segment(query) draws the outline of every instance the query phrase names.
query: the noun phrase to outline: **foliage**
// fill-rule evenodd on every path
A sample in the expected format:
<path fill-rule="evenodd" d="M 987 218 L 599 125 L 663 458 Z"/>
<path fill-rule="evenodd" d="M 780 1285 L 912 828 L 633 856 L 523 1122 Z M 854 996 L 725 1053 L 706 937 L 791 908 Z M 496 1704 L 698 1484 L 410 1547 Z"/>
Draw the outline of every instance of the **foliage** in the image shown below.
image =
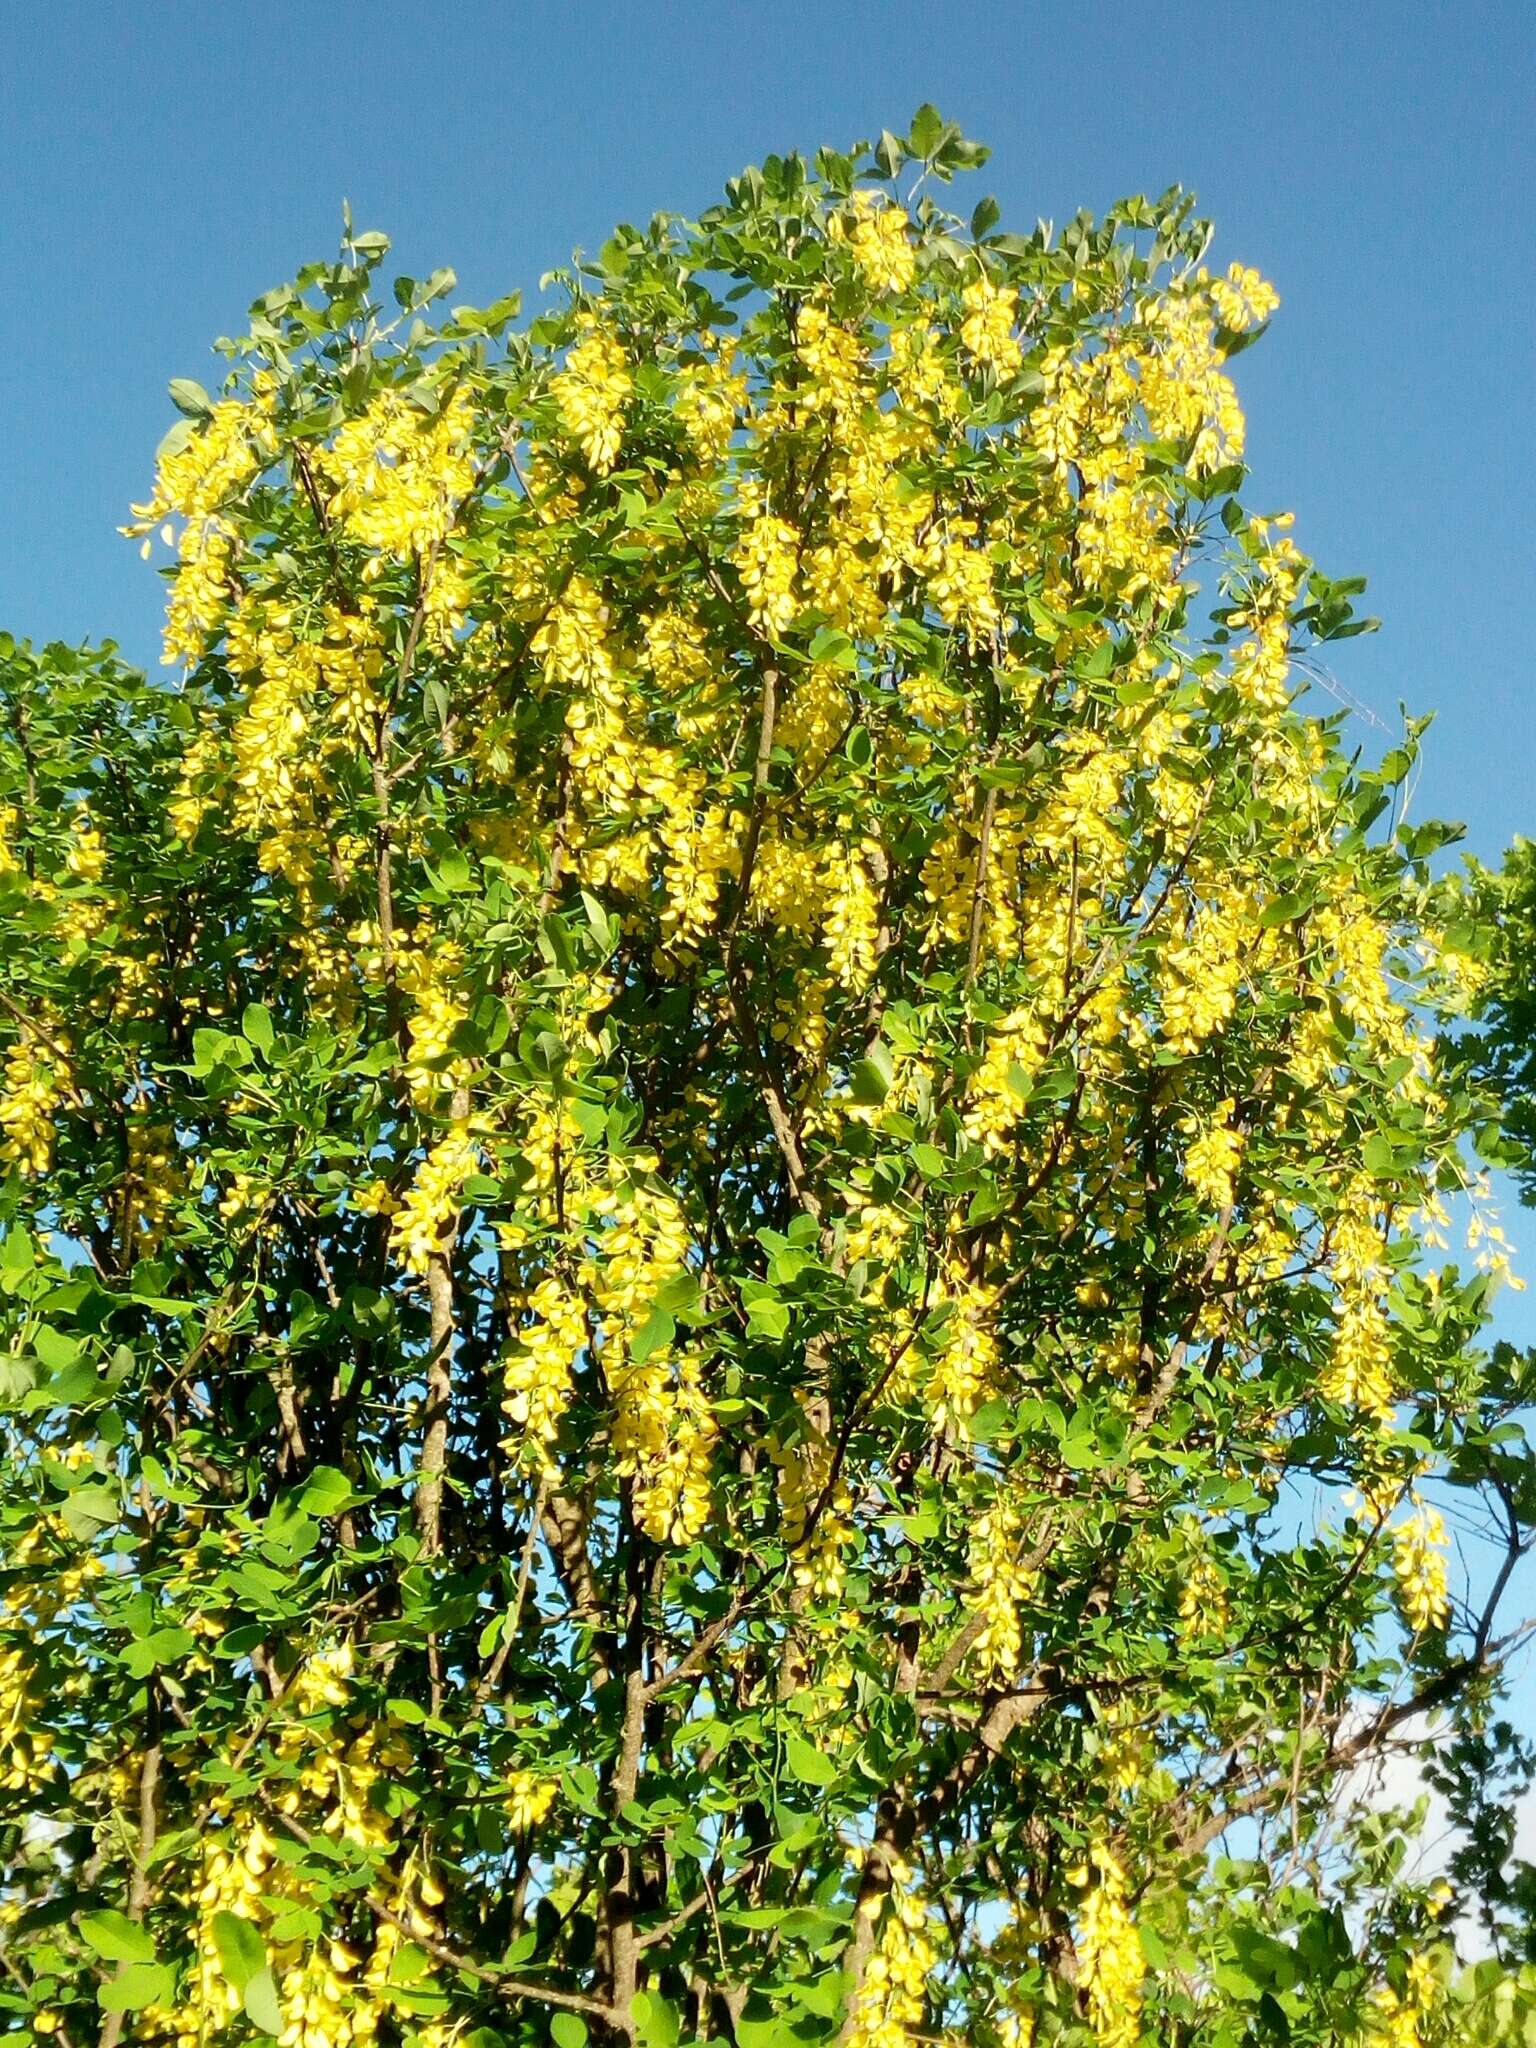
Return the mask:
<path fill-rule="evenodd" d="M 1474 1071 L 1497 1088 L 1502 1100 L 1502 1146 L 1497 1158 L 1514 1171 L 1526 1201 L 1536 1203 L 1536 843 L 1517 837 L 1501 869 L 1493 872 L 1474 862 L 1453 887 L 1452 902 L 1473 932 L 1480 934 L 1489 959 L 1478 1014 L 1484 1029 L 1467 1041 Z"/>
<path fill-rule="evenodd" d="M 954 2043 L 1438 2041 L 1516 1979 L 1452 1980 L 1447 1890 L 1412 1880 L 1406 1820 L 1347 1818 L 1348 1785 L 1432 1718 L 1498 1752 L 1496 1604 L 1536 1511 L 1519 1361 L 1477 1348 L 1499 1239 L 1465 1272 L 1435 1252 L 1493 1106 L 1441 1050 L 1468 978 L 1431 919 L 1433 830 L 1395 821 L 1418 733 L 1372 770 L 1293 699 L 1309 649 L 1369 625 L 1273 519 L 1243 508 L 1242 420 L 1228 366 L 1276 303 L 1254 272 L 1201 268 L 1208 232 L 1180 193 L 1014 236 L 984 198 L 965 226 L 932 193 L 986 154 L 925 108 L 906 139 L 748 170 L 702 220 L 621 229 L 525 329 L 512 302 L 444 313 L 448 274 L 379 290 L 385 238 L 348 229 L 341 256 L 258 301 L 217 398 L 188 381 L 136 533 L 172 545 L 164 684 L 99 651 L 3 645 L 0 700 L 5 1602 L 0 1768 L 7 2023 L 68 2041 L 517 2042 Z M 1449 1541 L 1493 1516 L 1495 1567 L 1452 1577 Z"/>

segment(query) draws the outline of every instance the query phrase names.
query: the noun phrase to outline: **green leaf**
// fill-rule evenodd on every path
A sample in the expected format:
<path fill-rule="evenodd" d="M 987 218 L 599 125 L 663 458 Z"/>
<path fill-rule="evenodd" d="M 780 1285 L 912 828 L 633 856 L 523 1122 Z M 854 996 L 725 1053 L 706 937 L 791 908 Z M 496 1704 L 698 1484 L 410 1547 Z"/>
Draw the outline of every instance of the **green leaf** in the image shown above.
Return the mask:
<path fill-rule="evenodd" d="M 984 1444 L 991 1443 L 1005 1431 L 1012 1420 L 1012 1412 L 1007 1404 L 999 1399 L 985 1402 L 969 1420 L 969 1434 L 974 1441 Z"/>
<path fill-rule="evenodd" d="M 279 2035 L 283 2030 L 284 2022 L 278 1990 L 270 1966 L 265 1966 L 245 1985 L 242 2001 L 244 2012 L 254 2025 L 270 2035 Z"/>
<path fill-rule="evenodd" d="M 60 1515 L 74 1535 L 87 1538 L 93 1536 L 101 1529 L 117 1522 L 121 1512 L 121 1504 L 117 1491 L 105 1485 L 90 1483 L 75 1487 L 60 1505 Z"/>
<path fill-rule="evenodd" d="M 1104 1463 L 1097 1437 L 1092 1431 L 1079 1429 L 1067 1437 L 1061 1445 L 1061 1458 L 1070 1469 L 1081 1471 L 1094 1470 Z"/>
<path fill-rule="evenodd" d="M 698 1274 L 685 1268 L 671 1277 L 657 1292 L 656 1305 L 678 1319 L 687 1321 L 698 1316 L 701 1289 Z"/>
<path fill-rule="evenodd" d="M 210 1071 L 226 1054 L 229 1043 L 228 1033 L 208 1027 L 199 1027 L 193 1031 L 193 1050 L 194 1072 L 201 1075 Z"/>
<path fill-rule="evenodd" d="M 472 888 L 474 881 L 474 872 L 468 857 L 458 848 L 449 848 L 436 864 L 436 873 L 442 887 L 449 892 L 462 892 Z"/>
<path fill-rule="evenodd" d="M 941 1521 L 935 1504 L 928 1503 L 916 1513 L 900 1516 L 900 1526 L 907 1541 L 915 1546 L 920 1546 L 930 1541 L 939 1533 Z"/>
<path fill-rule="evenodd" d="M 323 1312 L 314 1298 L 304 1288 L 294 1287 L 289 1292 L 288 1304 L 289 1314 L 289 1340 L 296 1343 L 322 1320 Z"/>
<path fill-rule="evenodd" d="M 43 1385 L 23 1394 L 21 1405 L 28 1412 L 55 1407 L 83 1406 L 107 1398 L 110 1390 L 88 1358 L 80 1357 L 56 1373 Z M 24 1361 L 15 1361 L 18 1371 L 25 1371 Z"/>
<path fill-rule="evenodd" d="M 32 1344 L 37 1356 L 51 1373 L 60 1373 L 75 1362 L 80 1352 L 80 1340 L 43 1324 L 33 1333 Z"/>
<path fill-rule="evenodd" d="M 1391 1139 L 1383 1132 L 1374 1132 L 1367 1138 L 1362 1149 L 1362 1162 L 1367 1173 L 1377 1178 L 1388 1178 L 1397 1171 L 1397 1155 Z"/>
<path fill-rule="evenodd" d="M 858 665 L 857 650 L 847 634 L 838 629 L 823 627 L 814 634 L 808 648 L 808 657 L 813 663 L 833 665 L 845 669 L 856 669 Z"/>
<path fill-rule="evenodd" d="M 423 684 L 423 699 L 429 719 L 434 729 L 440 732 L 447 726 L 450 708 L 450 699 L 446 681 L 440 676 L 434 675 L 426 678 Z"/>
<path fill-rule="evenodd" d="M 787 1333 L 791 1314 L 785 1304 L 770 1297 L 756 1297 L 747 1304 L 750 1333 L 776 1343 L 782 1340 Z"/>
<path fill-rule="evenodd" d="M 1296 1952 L 1287 1944 L 1252 1927 L 1239 1925 L 1232 1928 L 1231 1939 L 1241 1971 L 1256 1985 L 1262 1988 L 1283 1991 L 1290 1989 L 1297 1982 L 1298 1968 Z"/>
<path fill-rule="evenodd" d="M 1275 897 L 1261 911 L 1258 922 L 1262 928 L 1270 928 L 1294 921 L 1310 908 L 1312 897 L 1300 892 L 1290 892 Z"/>
<path fill-rule="evenodd" d="M 190 1631 L 177 1627 L 157 1628 L 122 1651 L 121 1662 L 135 1677 L 144 1677 L 161 1665 L 175 1666 L 193 1654 L 197 1647 L 197 1640 Z"/>
<path fill-rule="evenodd" d="M 855 1062 L 850 1072 L 850 1090 L 855 1103 L 872 1106 L 883 1103 L 894 1081 L 894 1062 L 890 1047 L 877 1040 L 866 1057 Z"/>
<path fill-rule="evenodd" d="M 113 1909 L 103 1909 L 80 1915 L 78 1925 L 81 1936 L 94 1951 L 105 1959 L 133 1963 L 152 1963 L 155 1959 L 155 1944 L 145 1929 L 121 1912 Z"/>
<path fill-rule="evenodd" d="M 802 1736 L 791 1734 L 786 1739 L 786 1758 L 792 1775 L 800 1782 L 811 1786 L 826 1787 L 838 1782 L 842 1774 L 838 1766 Z"/>
<path fill-rule="evenodd" d="M 182 418 L 173 424 L 157 445 L 155 453 L 157 463 L 166 461 L 189 446 L 195 437 L 196 429 L 192 419 Z"/>
<path fill-rule="evenodd" d="M 1083 677 L 1095 680 L 1108 679 L 1113 669 L 1115 646 L 1113 640 L 1107 637 L 1100 640 L 1084 659 L 1074 665 Z"/>
<path fill-rule="evenodd" d="M 213 1915 L 212 1928 L 215 1945 L 226 1981 L 242 1995 L 251 1981 L 267 1964 L 267 1953 L 262 1936 L 251 1922 L 233 1912 L 222 1910 Z"/>
<path fill-rule="evenodd" d="M 108 2012 L 136 2011 L 152 2005 L 169 2006 L 175 1997 L 175 1977 L 171 1969 L 162 1963 L 138 1962 L 124 1966 L 112 1980 L 99 1988 L 97 1995 L 99 2005 Z"/>
<path fill-rule="evenodd" d="M 410 1986 L 418 1983 L 431 1969 L 431 1957 L 418 1943 L 406 1941 L 395 1950 L 389 1966 L 388 1980 L 391 1986 Z"/>
<path fill-rule="evenodd" d="M 599 901 L 584 888 L 580 893 L 580 899 L 594 937 L 605 956 L 613 950 L 616 938 L 612 921 Z"/>
<path fill-rule="evenodd" d="M 974 238 L 981 239 L 995 226 L 1000 216 L 1000 208 L 995 198 L 987 196 L 980 201 L 974 210 L 971 219 L 971 231 Z"/>
<path fill-rule="evenodd" d="M 265 1005 L 259 1002 L 252 1002 L 245 1007 L 242 1018 L 242 1029 L 244 1037 L 264 1054 L 270 1055 L 274 1042 L 274 1029 L 271 1014 Z"/>
<path fill-rule="evenodd" d="M 930 103 L 924 103 L 917 111 L 912 120 L 908 141 L 911 153 L 926 160 L 934 155 L 945 135 L 946 124 L 936 108 Z"/>
<path fill-rule="evenodd" d="M 676 1334 L 676 1322 L 671 1312 L 657 1303 L 651 1310 L 635 1334 L 631 1348 L 631 1357 L 634 1364 L 642 1365 L 657 1351 L 671 1344 Z"/>
<path fill-rule="evenodd" d="M 792 1988 L 792 1996 L 796 2004 L 820 2018 L 831 2020 L 841 2017 L 847 1990 L 847 1983 L 842 1970 L 831 1970 L 814 1979 L 796 1981 Z"/>
<path fill-rule="evenodd" d="M 765 2020 L 751 2020 L 744 2018 L 736 2023 L 734 2031 L 739 2048 L 801 2048 L 800 2037 L 794 2032 L 785 2017 L 775 2016 Z M 782 1908 L 775 1908 L 774 1914 L 775 1923 L 782 1917 Z"/>
<path fill-rule="evenodd" d="M 648 2048 L 675 2048 L 681 2031 L 679 2014 L 675 2006 L 655 1992 L 642 1991 L 633 1996 L 632 2011 L 639 2040 Z"/>
<path fill-rule="evenodd" d="M 1217 1987 L 1229 1997 L 1244 2003 L 1253 2003 L 1259 1995 L 1259 1988 L 1247 1974 L 1232 1963 L 1218 1963 L 1212 1973 L 1213 1980 Z"/>
<path fill-rule="evenodd" d="M 1004 1079 L 1010 1091 L 1020 1102 L 1028 1104 L 1035 1093 L 1035 1076 L 1017 1060 L 1011 1059 L 1007 1062 Z"/>
<path fill-rule="evenodd" d="M 306 1476 L 298 1496 L 298 1506 L 303 1513 L 318 1520 L 336 1515 L 358 1497 L 345 1473 L 332 1466 L 318 1465 Z"/>
<path fill-rule="evenodd" d="M 192 419 L 205 417 L 213 410 L 213 402 L 205 388 L 193 379 L 182 377 L 170 380 L 167 389 L 172 402 L 180 412 Z"/>

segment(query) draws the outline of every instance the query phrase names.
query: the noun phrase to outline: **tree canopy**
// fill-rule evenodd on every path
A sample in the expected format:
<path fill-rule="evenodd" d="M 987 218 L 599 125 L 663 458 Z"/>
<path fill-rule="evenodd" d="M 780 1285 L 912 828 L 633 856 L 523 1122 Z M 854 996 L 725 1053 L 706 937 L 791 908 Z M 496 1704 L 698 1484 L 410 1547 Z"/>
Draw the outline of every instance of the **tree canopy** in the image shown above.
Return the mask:
<path fill-rule="evenodd" d="M 1479 1336 L 1506 1259 L 1474 1155 L 1496 1143 L 1497 1099 L 1455 1049 L 1478 951 L 1445 925 L 1430 859 L 1452 834 L 1400 816 L 1420 728 L 1373 768 L 1303 696 L 1320 648 L 1370 626 L 1277 517 L 1249 510 L 1233 364 L 1278 303 L 1252 269 L 1207 267 L 1208 229 L 1180 191 L 1020 235 L 943 202 L 986 152 L 925 108 L 907 136 L 747 170 L 696 223 L 661 214 L 555 277 L 545 310 L 447 308 L 452 275 L 385 280 L 386 238 L 365 231 L 257 302 L 214 396 L 188 380 L 134 534 L 171 549 L 162 679 L 98 650 L 0 644 L 0 1283 L 5 1625 L 0 1636 L 0 2014 L 60 2042 L 383 2044 L 704 2040 L 753 2047 L 1493 2040 L 1532 1997 L 1499 1961 L 1457 1977 L 1445 1929 L 1481 1907 L 1512 1963 L 1524 1936 L 1487 1866 L 1488 1813 L 1523 1752 L 1498 1712 L 1499 1602 L 1536 1516 L 1522 1361 Z M 1444 1883 L 1413 1878 L 1406 1818 L 1349 1816 L 1348 1787 L 1437 1719 L 1443 1787 L 1475 1841 Z M 1474 1245 L 1451 1258 L 1449 1204 L 1466 1197 Z"/>

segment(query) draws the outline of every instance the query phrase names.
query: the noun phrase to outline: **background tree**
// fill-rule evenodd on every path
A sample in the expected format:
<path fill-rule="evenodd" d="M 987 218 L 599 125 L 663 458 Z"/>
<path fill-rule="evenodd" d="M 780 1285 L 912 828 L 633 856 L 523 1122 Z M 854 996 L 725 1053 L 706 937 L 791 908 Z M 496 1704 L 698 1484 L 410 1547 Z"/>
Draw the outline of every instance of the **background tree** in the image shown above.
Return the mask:
<path fill-rule="evenodd" d="M 1208 231 L 1179 192 L 1022 237 L 942 211 L 932 190 L 986 154 L 925 108 L 906 139 L 748 170 L 702 220 L 622 228 L 525 330 L 511 302 L 441 314 L 449 274 L 378 290 L 385 238 L 364 232 L 257 303 L 217 399 L 190 383 L 134 531 L 172 544 L 164 685 L 99 652 L 5 646 L 0 681 L 5 1373 L 4 2012 L 63 2042 L 582 2040 L 1007 2044 L 1465 2039 L 1514 2012 L 1514 1979 L 1451 1980 L 1446 1891 L 1406 1880 L 1406 1822 L 1346 1819 L 1340 1787 L 1436 1714 L 1498 1766 L 1499 1601 L 1536 1511 L 1515 1367 L 1476 1348 L 1500 1241 L 1481 1219 L 1480 1271 L 1438 1261 L 1439 1223 L 1493 1108 L 1440 1050 L 1466 978 L 1429 917 L 1436 829 L 1395 819 L 1417 735 L 1371 770 L 1293 700 L 1293 664 L 1367 624 L 1274 519 L 1241 506 L 1243 422 L 1227 366 L 1276 304 L 1253 271 L 1202 269 Z M 1452 1579 L 1448 1532 L 1489 1525 L 1495 1565 Z"/>

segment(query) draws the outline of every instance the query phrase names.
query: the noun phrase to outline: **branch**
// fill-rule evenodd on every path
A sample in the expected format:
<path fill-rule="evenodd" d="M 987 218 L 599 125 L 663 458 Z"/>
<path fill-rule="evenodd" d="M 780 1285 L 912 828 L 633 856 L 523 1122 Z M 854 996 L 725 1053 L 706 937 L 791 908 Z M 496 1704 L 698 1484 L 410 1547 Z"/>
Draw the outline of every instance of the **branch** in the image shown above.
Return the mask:
<path fill-rule="evenodd" d="M 430 1320 L 429 1349 L 426 1372 L 427 1402 L 424 1414 L 423 1449 L 415 1501 L 416 1520 L 424 1557 L 437 1557 L 441 1551 L 441 1502 L 447 1461 L 456 1323 L 452 1261 L 458 1230 L 457 1207 L 429 1257 L 427 1276 Z M 462 1085 L 453 1091 L 449 1113 L 455 1123 L 462 1123 L 469 1113 L 469 1092 Z M 439 1683 L 434 1674 L 434 1714 L 440 1706 Z"/>
<path fill-rule="evenodd" d="M 541 1475 L 521 1555 L 512 1609 L 503 1627 L 499 1647 L 477 1686 L 471 1702 L 472 1711 L 478 1709 L 496 1688 L 516 1638 L 531 1576 L 533 1552 L 538 1538 L 550 1481 L 546 1470 Z"/>
<path fill-rule="evenodd" d="M 998 793 L 995 785 L 988 789 L 980 823 L 975 874 L 970 911 L 967 961 L 963 985 L 968 992 L 975 983 L 979 966 L 984 923 L 988 861 Z"/>
<path fill-rule="evenodd" d="M 746 837 L 743 845 L 740 870 L 728 917 L 723 927 L 724 948 L 728 963 L 736 930 L 749 900 L 753 874 L 766 808 L 766 795 L 770 772 L 777 706 L 777 672 L 772 666 L 764 666 L 760 703 L 758 743 L 754 763 L 750 812 Z"/>
<path fill-rule="evenodd" d="M 158 1715 L 153 1703 L 156 1696 L 151 1693 L 151 1735 L 141 1761 L 139 1780 L 139 1839 L 134 1855 L 127 1907 L 128 1919 L 141 1923 L 152 1895 L 148 1869 L 157 1837 L 157 1797 L 162 1759 L 162 1751 L 158 1731 Z M 118 2048 L 126 2016 L 123 2010 L 104 2014 L 98 2040 L 100 2048 Z"/>

